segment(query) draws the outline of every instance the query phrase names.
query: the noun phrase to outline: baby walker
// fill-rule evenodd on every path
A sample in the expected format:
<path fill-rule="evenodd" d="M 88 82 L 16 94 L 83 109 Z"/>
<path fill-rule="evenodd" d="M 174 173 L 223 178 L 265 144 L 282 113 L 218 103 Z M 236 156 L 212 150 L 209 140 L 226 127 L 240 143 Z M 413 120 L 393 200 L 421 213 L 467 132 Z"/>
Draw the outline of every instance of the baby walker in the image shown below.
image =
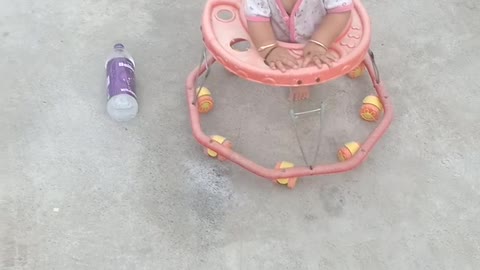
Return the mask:
<path fill-rule="evenodd" d="M 315 66 L 294 70 L 290 70 L 285 73 L 272 69 L 263 63 L 263 59 L 258 54 L 256 50 L 235 50 L 233 46 L 240 42 L 251 42 L 246 29 L 246 20 L 242 10 L 242 0 L 207 0 L 203 15 L 201 28 L 205 47 L 200 65 L 188 77 L 186 84 L 187 96 L 192 128 L 194 137 L 204 148 L 207 155 L 222 160 L 228 160 L 259 176 L 283 185 L 293 188 L 299 177 L 340 173 L 352 170 L 361 164 L 375 145 L 387 130 L 393 118 L 392 105 L 388 95 L 382 83 L 376 66 L 373 52 L 369 49 L 371 36 L 370 21 L 365 9 L 359 0 L 354 0 L 354 8 L 349 24 L 330 50 L 337 55 L 338 59 L 330 68 L 326 67 L 319 69 Z M 241 78 L 266 85 L 288 87 L 322 84 L 345 75 L 356 78 L 362 75 L 366 69 L 370 75 L 376 94 L 367 96 L 364 100 L 359 113 L 363 120 L 372 122 L 379 121 L 377 126 L 363 143 L 353 142 L 346 143 L 337 153 L 339 163 L 325 165 L 309 165 L 302 167 L 296 167 L 291 162 L 283 161 L 278 163 L 272 168 L 265 168 L 232 150 L 232 142 L 219 135 L 207 136 L 201 129 L 200 115 L 209 112 L 213 107 L 213 99 L 210 92 L 204 85 L 209 73 L 209 68 L 216 60 L 229 71 Z M 280 42 L 280 46 L 287 48 L 295 55 L 299 55 L 303 45 Z M 317 110 L 305 112 L 290 112 L 293 119 L 302 114 L 311 113 Z M 211 53 L 212 57 L 207 57 L 207 50 Z M 198 79 L 204 74 L 203 81 Z"/>

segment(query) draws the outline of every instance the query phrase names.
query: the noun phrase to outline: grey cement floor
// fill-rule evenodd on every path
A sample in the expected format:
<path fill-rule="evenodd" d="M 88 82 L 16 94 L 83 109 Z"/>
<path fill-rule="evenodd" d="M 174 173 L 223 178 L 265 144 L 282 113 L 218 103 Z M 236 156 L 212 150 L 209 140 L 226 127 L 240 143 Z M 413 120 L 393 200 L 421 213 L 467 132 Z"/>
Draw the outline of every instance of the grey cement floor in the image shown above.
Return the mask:
<path fill-rule="evenodd" d="M 204 1 L 112 1 L 106 0 L 66 1 L 0 0 L 0 17 L 2 90 L 0 94 L 0 152 L 0 270 L 33 269 L 116 269 L 435 269 L 480 269 L 480 124 L 479 60 L 480 6 L 477 0 L 365 1 L 373 24 L 372 48 L 395 106 L 395 121 L 362 167 L 346 174 L 303 179 L 293 191 L 263 180 L 231 164 L 208 159 L 191 136 L 184 89 L 185 78 L 198 62 L 201 48 L 199 26 Z M 288 120 L 284 91 L 259 86 L 229 75 L 216 65 L 208 83 L 218 103 L 217 112 L 205 117 L 205 130 L 231 137 L 237 150 L 250 156 L 263 165 L 274 166 L 275 162 L 284 159 L 302 162 Z M 312 103 L 328 99 L 319 161 L 331 161 L 338 145 L 350 139 L 362 140 L 373 126 L 359 121 L 356 112 L 362 97 L 372 91 L 367 78 L 354 81 L 342 79 L 325 86 L 326 91 L 316 91 Z M 126 124 L 115 123 L 105 114 L 104 61 L 110 47 L 117 41 L 124 41 L 136 59 L 140 112 L 135 120 Z M 308 125 L 301 123 L 304 136 L 310 136 Z"/>

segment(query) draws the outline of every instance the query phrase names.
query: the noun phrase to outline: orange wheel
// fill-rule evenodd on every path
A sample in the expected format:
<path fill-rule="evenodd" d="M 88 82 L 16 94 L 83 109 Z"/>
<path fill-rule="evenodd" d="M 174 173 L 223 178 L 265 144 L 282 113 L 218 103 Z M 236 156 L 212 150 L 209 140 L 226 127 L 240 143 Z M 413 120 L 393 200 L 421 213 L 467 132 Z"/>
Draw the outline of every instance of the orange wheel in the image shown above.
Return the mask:
<path fill-rule="evenodd" d="M 360 144 L 356 142 L 351 142 L 347 143 L 339 150 L 337 154 L 338 160 L 342 162 L 348 160 L 354 156 L 358 151 L 360 148 Z"/>
<path fill-rule="evenodd" d="M 211 135 L 211 140 L 216 142 L 230 149 L 234 148 L 232 142 L 228 140 L 224 137 L 217 135 L 213 135 L 212 137 Z M 227 159 L 216 152 L 210 149 L 205 147 L 204 149 L 204 153 L 210 157 L 219 159 L 220 161 L 224 161 Z"/>
<path fill-rule="evenodd" d="M 199 112 L 202 113 L 207 113 L 211 111 L 214 107 L 214 101 L 210 91 L 205 87 L 200 88 L 202 89 L 197 89 L 197 107 Z"/>
<path fill-rule="evenodd" d="M 281 184 L 282 185 L 288 185 L 286 186 L 292 189 L 295 187 L 297 181 L 297 177 L 293 177 L 291 178 L 286 178 L 276 179 L 277 183 Z M 286 161 L 281 161 L 283 162 L 278 162 L 275 167 L 275 169 L 280 169 L 278 170 L 292 168 L 294 167 L 294 164 Z"/>
<path fill-rule="evenodd" d="M 373 122 L 378 121 L 380 117 L 383 110 L 383 106 L 381 102 L 377 96 L 368 96 L 363 100 L 363 104 L 360 110 L 360 116 L 366 121 Z"/>
<path fill-rule="evenodd" d="M 355 79 L 360 77 L 364 74 L 365 70 L 365 65 L 362 63 L 354 69 L 348 73 L 348 75 L 350 78 Z"/>
<path fill-rule="evenodd" d="M 214 102 L 212 97 L 210 96 L 201 96 L 203 97 L 199 97 L 197 101 L 198 107 L 198 111 L 201 113 L 207 113 L 211 111 L 212 110 L 214 106 Z"/>
<path fill-rule="evenodd" d="M 377 107 L 371 104 L 363 104 L 361 108 L 361 110 L 360 114 L 363 120 L 364 119 L 366 121 L 373 122 L 378 120 L 379 118 L 380 113 L 380 109 Z"/>

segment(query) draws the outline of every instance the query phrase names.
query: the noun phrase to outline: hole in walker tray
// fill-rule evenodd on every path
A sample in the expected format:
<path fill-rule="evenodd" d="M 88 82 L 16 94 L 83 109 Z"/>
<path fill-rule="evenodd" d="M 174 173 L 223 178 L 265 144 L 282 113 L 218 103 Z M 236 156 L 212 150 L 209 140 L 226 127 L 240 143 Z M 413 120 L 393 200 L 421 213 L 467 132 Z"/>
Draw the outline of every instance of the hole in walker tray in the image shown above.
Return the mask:
<path fill-rule="evenodd" d="M 233 20 L 235 16 L 234 17 L 234 13 L 230 10 L 226 9 L 221 9 L 216 13 L 216 17 L 219 21 L 228 22 Z"/>
<path fill-rule="evenodd" d="M 248 40 L 239 38 L 240 39 L 235 39 L 230 42 L 230 44 L 231 48 L 237 51 L 243 52 L 249 50 L 251 45 L 249 41 Z"/>

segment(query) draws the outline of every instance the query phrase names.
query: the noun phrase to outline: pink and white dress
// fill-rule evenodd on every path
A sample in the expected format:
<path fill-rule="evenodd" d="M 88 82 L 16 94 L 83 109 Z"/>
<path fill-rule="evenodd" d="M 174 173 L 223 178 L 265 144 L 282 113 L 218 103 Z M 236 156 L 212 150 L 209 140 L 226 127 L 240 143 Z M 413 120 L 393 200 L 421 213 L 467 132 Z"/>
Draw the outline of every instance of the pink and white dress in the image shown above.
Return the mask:
<path fill-rule="evenodd" d="M 304 43 L 309 40 L 326 14 L 331 13 L 338 13 L 350 11 L 353 7 L 353 0 L 297 0 L 289 16 L 285 9 L 282 0 L 245 0 L 245 11 L 246 19 L 250 21 L 270 21 L 275 34 L 278 40 L 285 42 L 300 43 Z"/>

